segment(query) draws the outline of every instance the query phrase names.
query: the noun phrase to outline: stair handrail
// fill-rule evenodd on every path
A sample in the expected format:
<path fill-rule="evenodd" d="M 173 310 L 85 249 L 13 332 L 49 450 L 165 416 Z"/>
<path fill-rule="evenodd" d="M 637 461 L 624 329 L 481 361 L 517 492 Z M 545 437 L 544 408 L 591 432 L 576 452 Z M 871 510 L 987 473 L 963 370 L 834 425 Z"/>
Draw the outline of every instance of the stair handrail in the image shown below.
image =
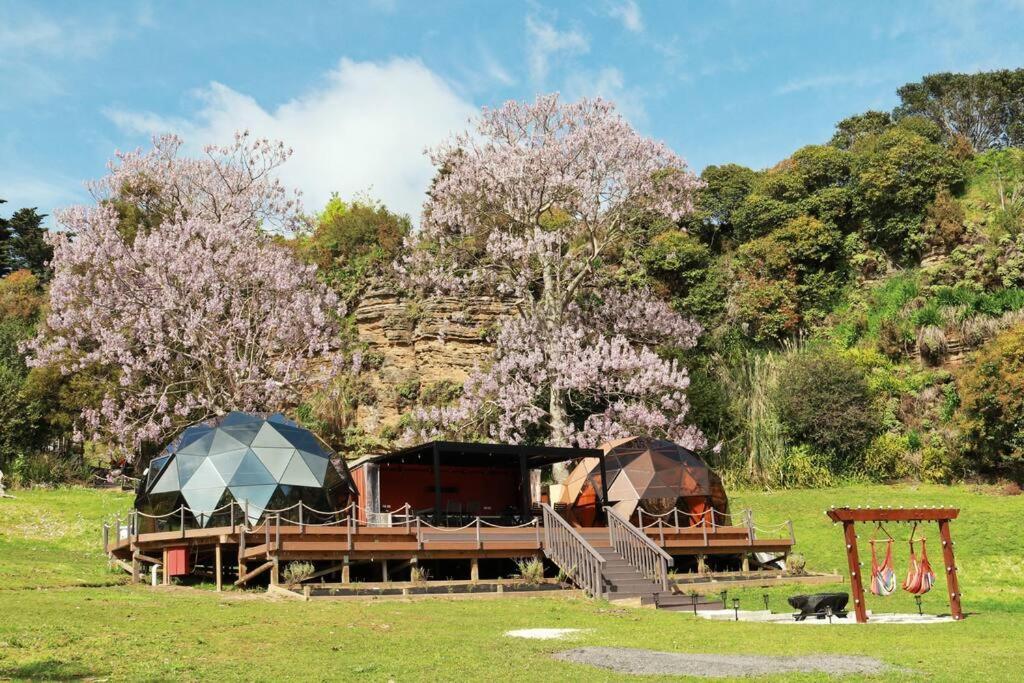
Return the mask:
<path fill-rule="evenodd" d="M 668 581 L 668 567 L 674 565 L 674 558 L 656 544 L 644 533 L 610 507 L 604 506 L 607 518 L 610 538 L 613 549 L 644 576 L 661 584 L 663 590 L 669 590 Z"/>
<path fill-rule="evenodd" d="M 544 553 L 578 585 L 593 597 L 599 598 L 603 597 L 603 567 L 605 560 L 589 542 L 585 539 L 547 503 L 542 503 L 541 507 L 544 527 Z"/>

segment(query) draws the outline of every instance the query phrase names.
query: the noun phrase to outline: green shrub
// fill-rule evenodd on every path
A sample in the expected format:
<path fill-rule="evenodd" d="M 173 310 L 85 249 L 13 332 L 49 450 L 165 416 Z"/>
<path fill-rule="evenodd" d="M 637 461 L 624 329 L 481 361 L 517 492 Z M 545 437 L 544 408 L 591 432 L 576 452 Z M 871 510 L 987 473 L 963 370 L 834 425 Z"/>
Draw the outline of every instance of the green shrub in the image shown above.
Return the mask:
<path fill-rule="evenodd" d="M 315 573 L 315 567 L 311 562 L 303 561 L 294 561 L 288 563 L 282 573 L 282 577 L 287 585 L 296 585 L 307 579 Z"/>
<path fill-rule="evenodd" d="M 888 432 L 877 436 L 868 446 L 864 454 L 863 467 L 867 476 L 872 479 L 885 481 L 906 476 L 912 473 L 910 461 L 911 447 L 908 437 Z"/>
<path fill-rule="evenodd" d="M 778 408 L 780 419 L 786 432 L 795 442 L 809 445 L 818 452 L 836 455 L 843 464 L 858 456 L 880 429 L 879 416 L 861 369 L 850 359 L 830 351 L 796 353 L 781 371 L 774 401 Z"/>
<path fill-rule="evenodd" d="M 957 473 L 962 467 L 959 456 L 951 449 L 933 445 L 922 448 L 920 456 L 920 477 L 922 481 L 933 483 L 950 483 L 955 478 Z"/>
<path fill-rule="evenodd" d="M 968 464 L 975 470 L 983 473 L 1014 477 L 1024 476 L 1024 377 L 1024 325 L 1019 325 L 1001 333 L 979 351 L 971 363 L 965 364 L 957 378 L 957 390 L 960 398 L 961 410 L 958 422 L 962 432 Z"/>
<path fill-rule="evenodd" d="M 544 576 L 544 566 L 542 561 L 535 557 L 533 558 L 527 558 L 516 560 L 516 564 L 519 577 L 528 585 L 534 586 L 543 582 Z"/>
<path fill-rule="evenodd" d="M 829 458 L 814 451 L 808 445 L 798 445 L 788 449 L 780 464 L 778 480 L 780 485 L 786 488 L 824 488 L 832 486 L 836 483 Z"/>

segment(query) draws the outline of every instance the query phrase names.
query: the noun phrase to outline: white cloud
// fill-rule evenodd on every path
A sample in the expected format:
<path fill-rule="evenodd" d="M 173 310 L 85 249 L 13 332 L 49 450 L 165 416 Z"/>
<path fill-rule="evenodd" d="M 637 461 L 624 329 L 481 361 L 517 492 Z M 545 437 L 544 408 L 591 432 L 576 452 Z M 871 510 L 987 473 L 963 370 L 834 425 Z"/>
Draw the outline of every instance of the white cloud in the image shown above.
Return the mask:
<path fill-rule="evenodd" d="M 0 204 L 0 214 L 7 215 L 21 208 L 34 207 L 48 216 L 44 223 L 50 227 L 55 227 L 53 212 L 59 208 L 88 201 L 88 194 L 81 182 L 68 176 L 53 172 L 40 173 L 39 169 L 23 167 L 5 169 L 0 175 L 0 199 L 4 199 L 8 203 Z"/>
<path fill-rule="evenodd" d="M 535 83 L 543 85 L 548 75 L 550 58 L 560 52 L 571 54 L 586 53 L 589 49 L 589 43 L 585 36 L 575 30 L 560 31 L 551 24 L 529 15 L 526 19 L 527 45 L 527 59 L 531 76 Z"/>
<path fill-rule="evenodd" d="M 849 73 L 835 73 L 789 80 L 774 91 L 776 95 L 785 95 L 808 90 L 825 89 L 839 87 L 864 87 L 871 86 L 886 82 L 890 75 L 882 70 L 876 70 L 870 71 L 863 70 Z"/>
<path fill-rule="evenodd" d="M 644 126 L 647 121 L 647 114 L 643 99 L 643 94 L 639 89 L 627 86 L 622 71 L 613 67 L 605 67 L 596 72 L 577 70 L 568 75 L 565 85 L 566 96 L 570 100 L 586 97 L 600 97 L 614 102 L 619 112 L 635 126 Z"/>
<path fill-rule="evenodd" d="M 344 60 L 328 76 L 325 84 L 269 111 L 248 95 L 216 82 L 198 92 L 203 106 L 192 119 L 171 119 L 152 112 L 109 110 L 105 114 L 122 129 L 135 133 L 179 132 L 193 150 L 209 143 L 228 143 L 237 129 L 248 129 L 256 136 L 281 140 L 294 149 L 294 154 L 280 172 L 285 184 L 302 189 L 307 210 L 319 209 L 335 190 L 345 197 L 367 191 L 393 209 L 417 218 L 434 169 L 422 152 L 465 127 L 477 108 L 456 94 L 449 85 L 417 60 L 397 59 L 379 63 Z"/>
<path fill-rule="evenodd" d="M 635 0 L 624 0 L 608 8 L 608 13 L 610 17 L 617 19 L 621 22 L 624 28 L 633 33 L 641 33 L 645 30 L 641 12 Z"/>
<path fill-rule="evenodd" d="M 515 85 L 516 81 L 515 77 L 504 67 L 490 51 L 481 45 L 480 50 L 483 72 L 493 81 L 499 83 L 504 86 L 510 86 Z"/>

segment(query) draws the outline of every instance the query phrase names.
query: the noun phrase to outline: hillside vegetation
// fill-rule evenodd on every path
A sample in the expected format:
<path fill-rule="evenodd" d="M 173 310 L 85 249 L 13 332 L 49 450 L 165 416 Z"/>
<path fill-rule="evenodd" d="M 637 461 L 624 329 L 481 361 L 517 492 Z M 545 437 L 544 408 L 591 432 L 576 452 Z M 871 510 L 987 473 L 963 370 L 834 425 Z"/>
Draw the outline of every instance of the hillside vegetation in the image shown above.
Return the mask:
<path fill-rule="evenodd" d="M 1024 479 L 1024 351 L 1024 70 L 971 74 L 935 74 L 899 89 L 900 104 L 891 112 L 869 111 L 839 121 L 832 139 L 800 148 L 770 168 L 757 170 L 730 163 L 709 166 L 696 178 L 664 170 L 637 178 L 638 191 L 607 224 L 618 226 L 606 252 L 578 263 L 569 258 L 583 240 L 573 192 L 537 213 L 535 232 L 566 240 L 564 265 L 579 268 L 586 290 L 560 292 L 563 331 L 524 318 L 521 325 L 480 325 L 479 338 L 495 346 L 495 364 L 464 386 L 433 367 L 429 384 L 410 367 L 382 384 L 385 348 L 359 339 L 355 313 L 370 284 L 406 303 L 388 324 L 414 330 L 429 292 L 416 288 L 407 266 L 421 262 L 465 276 L 486 297 L 530 296 L 548 286 L 512 232 L 500 254 L 516 252 L 517 262 L 484 262 L 487 246 L 508 217 L 491 213 L 497 194 L 468 214 L 466 199 L 447 184 L 472 147 L 472 138 L 459 138 L 440 151 L 421 229 L 370 198 L 332 199 L 318 215 L 288 217 L 306 228 L 274 242 L 317 268 L 317 277 L 348 314 L 323 330 L 351 363 L 352 371 L 333 373 L 321 366 L 300 375 L 307 383 L 281 407 L 351 456 L 444 431 L 461 439 L 578 443 L 638 425 L 653 434 L 686 437 L 734 483 L 769 488 L 833 485 L 845 481 L 991 481 Z M 152 435 L 170 433 L 203 412 L 184 400 L 180 410 L 159 399 L 160 371 L 129 383 L 117 362 L 26 362 L 26 341 L 46 338 L 51 272 L 39 214 L 24 209 L 3 220 L 0 307 L 0 468 L 19 483 L 81 478 L 119 439 L 95 432 L 84 445 L 74 439 L 101 414 L 125 431 L 135 424 L 116 409 L 129 384 L 148 431 L 131 439 L 143 460 L 165 444 Z M 154 188 L 123 183 L 102 206 L 116 210 L 114 233 L 128 246 L 167 217 Z M 585 372 L 533 352 L 573 338 L 574 363 L 602 362 L 602 372 Z M 643 203 L 674 177 L 692 210 L 654 211 L 663 205 Z M 565 106 L 564 112 L 596 111 L 617 131 L 622 127 L 607 104 L 558 104 L 557 97 L 541 97 L 534 109 Z M 384 391 L 404 415 L 398 423 L 381 424 L 370 418 Z M 648 163 L 683 163 L 653 142 L 636 137 L 652 151 Z M 474 228 L 431 219 L 431 214 L 478 221 Z M 650 380 L 637 387 L 630 369 L 643 365 Z M 49 341 L 49 356 L 60 360 L 65 340 Z M 433 321 L 432 338 L 444 342 L 444 321 Z M 92 354 L 98 342 L 83 337 L 77 351 Z M 485 274 L 503 269 L 517 276 L 494 282 Z M 195 381 L 196 372 L 177 369 L 181 386 Z M 617 347 L 609 341 L 628 327 L 628 339 Z M 145 368 L 148 354 L 139 349 L 132 361 Z M 455 269 L 461 259 L 476 265 L 472 273 Z M 253 297 L 252 285 L 231 294 Z M 695 340 L 691 318 L 704 330 Z"/>

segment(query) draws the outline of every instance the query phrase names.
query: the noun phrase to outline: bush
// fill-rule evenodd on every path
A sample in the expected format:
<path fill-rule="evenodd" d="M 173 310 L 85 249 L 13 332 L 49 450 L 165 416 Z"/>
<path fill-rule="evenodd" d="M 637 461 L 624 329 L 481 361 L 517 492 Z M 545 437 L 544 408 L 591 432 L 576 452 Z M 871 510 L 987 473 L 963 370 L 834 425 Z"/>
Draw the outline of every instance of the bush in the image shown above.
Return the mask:
<path fill-rule="evenodd" d="M 1001 333 L 979 351 L 971 363 L 965 364 L 957 378 L 957 386 L 961 407 L 959 422 L 963 437 L 965 454 L 969 466 L 982 473 L 1016 477 L 1024 476 L 1024 361 L 1024 325 L 1019 325 Z"/>
<path fill-rule="evenodd" d="M 778 480 L 780 485 L 786 488 L 826 488 L 835 485 L 835 479 L 827 457 L 815 452 L 809 447 L 805 445 L 800 445 L 788 449 L 780 465 Z"/>
<path fill-rule="evenodd" d="M 784 429 L 795 442 L 809 445 L 820 453 L 837 455 L 841 463 L 848 463 L 853 457 L 861 454 L 866 446 L 880 430 L 880 419 L 869 391 L 863 372 L 853 361 L 830 351 L 818 352 L 805 352 L 794 355 L 781 372 L 775 400 Z"/>
<path fill-rule="evenodd" d="M 962 465 L 957 454 L 951 448 L 930 445 L 923 448 L 921 452 L 920 477 L 922 481 L 933 483 L 949 483 L 954 480 Z"/>
<path fill-rule="evenodd" d="M 863 465 L 866 474 L 869 478 L 883 481 L 908 476 L 912 471 L 910 460 L 911 450 L 910 441 L 907 436 L 891 433 L 885 433 L 878 436 L 870 443 L 865 451 Z"/>
<path fill-rule="evenodd" d="M 524 558 L 516 561 L 516 564 L 519 576 L 526 584 L 531 586 L 538 585 L 543 582 L 544 576 L 544 565 L 538 558 Z"/>
<path fill-rule="evenodd" d="M 310 562 L 304 561 L 294 561 L 287 564 L 282 573 L 282 577 L 287 585 L 295 585 L 307 579 L 315 573 L 314 565 Z"/>

